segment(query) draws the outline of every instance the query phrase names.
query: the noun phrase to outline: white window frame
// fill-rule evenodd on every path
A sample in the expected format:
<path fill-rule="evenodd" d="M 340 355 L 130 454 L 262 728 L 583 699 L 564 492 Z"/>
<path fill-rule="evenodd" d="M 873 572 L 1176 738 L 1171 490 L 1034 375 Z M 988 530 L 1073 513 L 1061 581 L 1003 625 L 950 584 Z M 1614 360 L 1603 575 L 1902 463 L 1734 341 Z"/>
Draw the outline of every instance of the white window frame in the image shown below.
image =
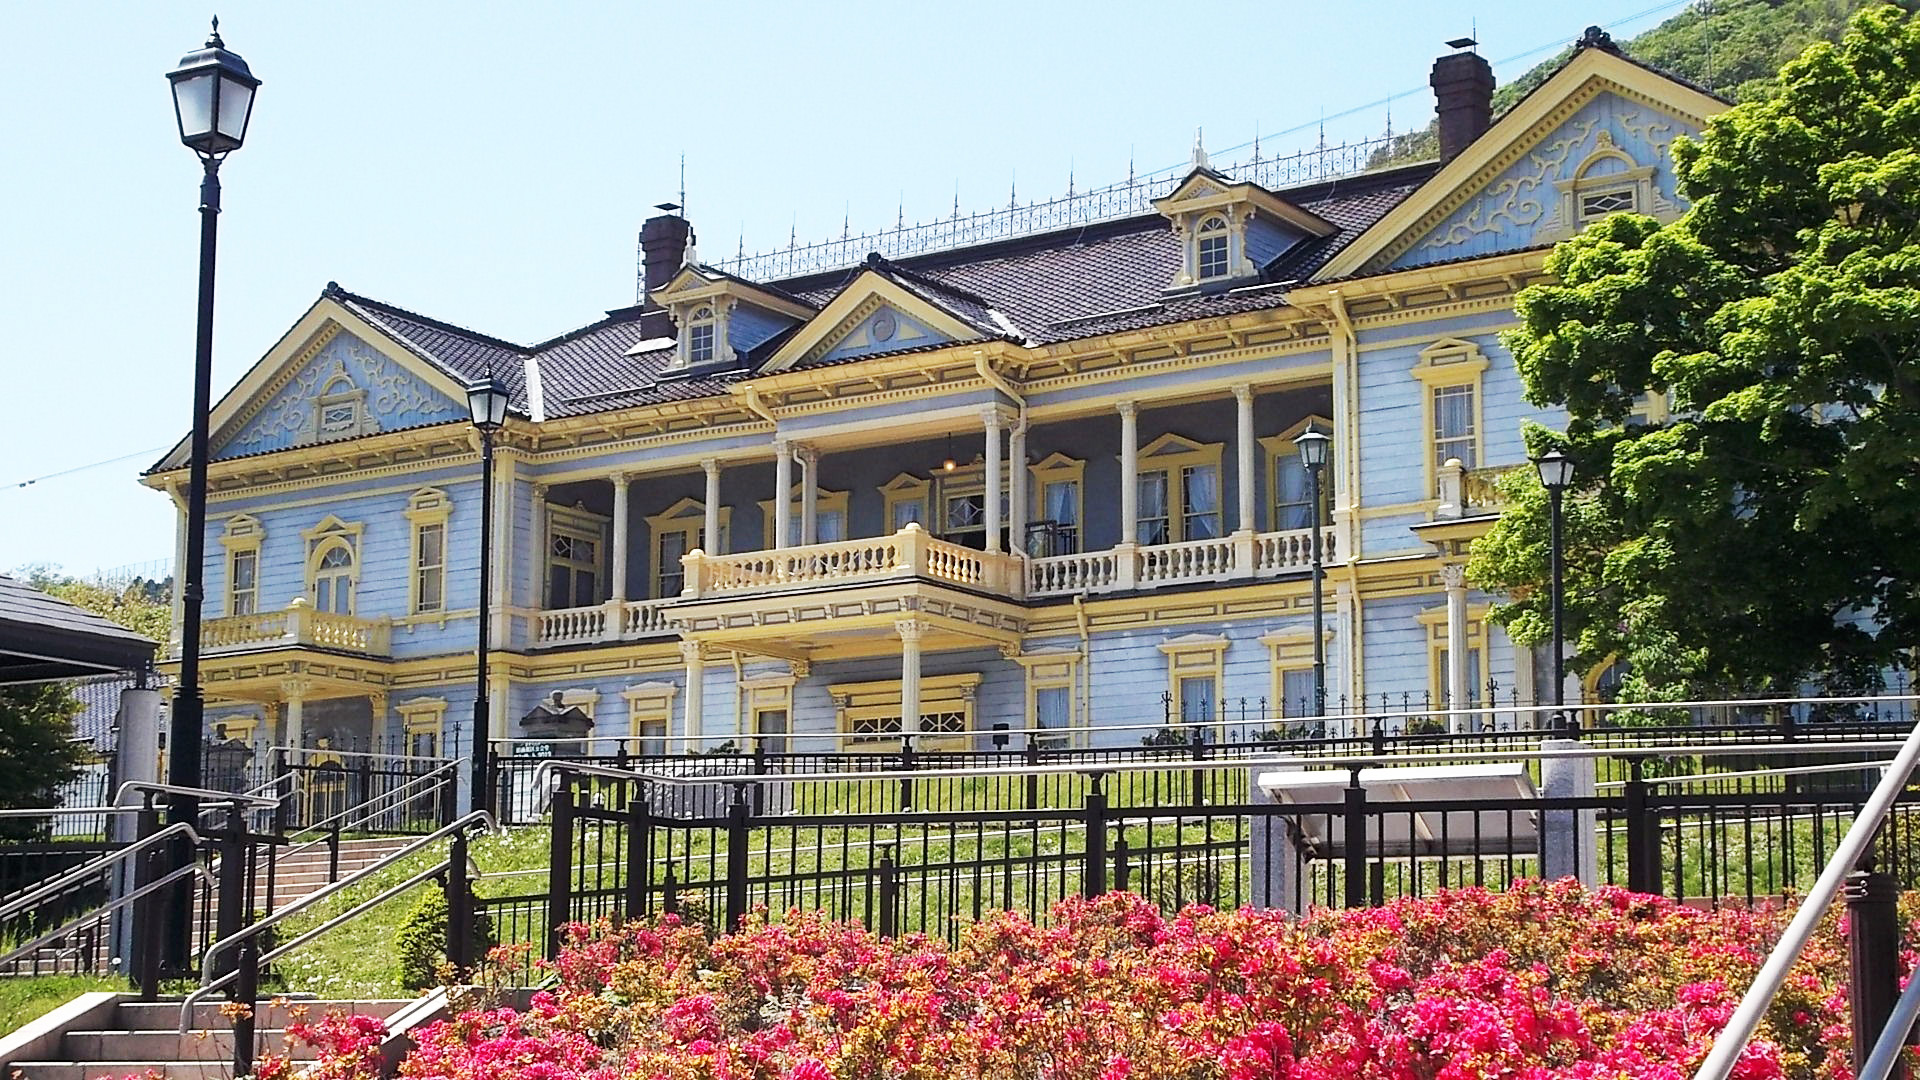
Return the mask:
<path fill-rule="evenodd" d="M 1410 373 L 1422 386 L 1422 432 L 1420 440 L 1426 498 L 1437 498 L 1439 470 L 1446 460 L 1439 457 L 1437 392 L 1465 388 L 1472 398 L 1470 409 L 1472 430 L 1467 436 L 1473 460 L 1463 462 L 1470 469 L 1485 467 L 1484 375 L 1491 363 L 1478 343 L 1447 337 L 1423 349 Z"/>
<path fill-rule="evenodd" d="M 409 591 L 408 610 L 411 615 L 444 618 L 448 610 L 446 569 L 450 547 L 448 529 L 453 504 L 445 492 L 436 488 L 424 488 L 414 493 L 409 499 L 406 515 L 411 525 L 409 552 Z M 422 541 L 427 531 L 436 529 L 439 537 L 439 558 L 437 563 L 429 563 L 423 558 Z M 437 604 L 426 601 L 426 583 L 430 575 L 437 581 L 439 597 Z"/>
<path fill-rule="evenodd" d="M 305 594 L 316 609 L 349 616 L 357 615 L 359 600 L 359 580 L 363 563 L 362 536 L 365 524 L 346 522 L 334 515 L 329 514 L 313 527 L 302 532 L 306 553 L 305 576 Z M 344 570 L 323 569 L 322 564 L 330 552 L 343 550 L 349 561 Z M 329 607 L 321 608 L 319 588 L 323 576 L 329 583 Z M 343 580 L 346 588 L 346 610 L 340 610 L 339 592 Z"/>
<path fill-rule="evenodd" d="M 227 591 L 226 612 L 229 617 L 255 614 L 260 611 L 260 585 L 262 566 L 261 552 L 266 531 L 259 519 L 242 513 L 228 519 L 221 540 L 226 556 Z M 251 559 L 253 575 L 251 587 L 243 590 L 236 587 L 237 568 L 242 558 Z"/>

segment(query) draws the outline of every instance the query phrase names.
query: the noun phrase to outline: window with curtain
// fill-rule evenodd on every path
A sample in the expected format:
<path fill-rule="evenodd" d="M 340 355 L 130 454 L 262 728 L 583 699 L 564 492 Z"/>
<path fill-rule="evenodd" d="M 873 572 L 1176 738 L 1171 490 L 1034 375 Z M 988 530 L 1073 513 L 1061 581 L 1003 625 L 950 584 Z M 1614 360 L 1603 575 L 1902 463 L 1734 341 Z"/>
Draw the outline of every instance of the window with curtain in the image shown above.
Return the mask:
<path fill-rule="evenodd" d="M 1441 645 L 1437 650 L 1437 684 L 1434 690 L 1434 701 L 1454 707 L 1466 707 L 1477 702 L 1483 687 L 1480 648 L 1468 649 L 1466 678 L 1469 703 L 1453 703 L 1447 701 L 1448 687 L 1447 683 L 1450 664 L 1450 650 Z"/>
<path fill-rule="evenodd" d="M 1054 545 L 1057 549 L 1046 554 L 1068 554 L 1080 551 L 1079 524 L 1077 518 L 1079 510 L 1079 482 L 1074 480 L 1048 482 L 1044 486 L 1042 494 L 1043 516 L 1053 524 Z"/>
<path fill-rule="evenodd" d="M 1216 682 L 1214 676 L 1210 674 L 1203 676 L 1189 676 L 1180 678 L 1178 683 L 1179 697 L 1179 715 L 1182 723 L 1202 723 L 1216 719 Z"/>
<path fill-rule="evenodd" d="M 1222 535 L 1220 503 L 1219 469 L 1212 465 L 1185 466 L 1182 470 L 1182 517 L 1181 540 L 1195 540 L 1216 538 Z"/>
<path fill-rule="evenodd" d="M 689 531 L 663 531 L 658 536 L 656 545 L 657 587 L 656 596 L 661 598 L 679 596 L 684 586 L 684 565 L 681 558 L 688 553 Z"/>
<path fill-rule="evenodd" d="M 339 614 L 353 614 L 353 554 L 345 544 L 337 543 L 323 554 L 316 566 L 314 580 L 314 606 L 317 611 Z"/>
<path fill-rule="evenodd" d="M 1281 672 L 1281 684 L 1283 699 L 1271 711 L 1273 715 L 1285 717 L 1309 717 L 1315 714 L 1313 673 L 1311 668 L 1292 668 Z"/>
<path fill-rule="evenodd" d="M 1436 470 L 1450 459 L 1457 459 L 1468 469 L 1476 468 L 1474 417 L 1474 386 L 1469 384 L 1434 387 L 1431 392 L 1434 423 L 1433 450 L 1433 464 Z"/>
<path fill-rule="evenodd" d="M 910 523 L 925 524 L 925 509 L 923 500 L 916 498 L 903 498 L 895 500 L 891 503 L 891 531 L 898 532 Z"/>
<path fill-rule="evenodd" d="M 830 543 L 846 539 L 845 511 L 821 508 L 816 511 L 816 531 L 818 543 Z M 788 539 L 789 546 L 799 546 L 802 541 L 802 516 L 797 506 L 789 518 Z"/>
<path fill-rule="evenodd" d="M 258 589 L 257 577 L 258 555 L 256 550 L 247 549 L 233 552 L 230 559 L 229 600 L 229 615 L 245 615 L 255 613 L 257 609 Z"/>
<path fill-rule="evenodd" d="M 1037 745 L 1048 747 L 1065 747 L 1071 736 L 1063 730 L 1071 726 L 1071 705 L 1070 688 L 1066 686 L 1050 686 L 1034 689 L 1034 726 L 1037 731 L 1063 731 L 1060 735 L 1034 739 Z"/>
<path fill-rule="evenodd" d="M 1172 542 L 1171 525 L 1168 509 L 1168 473 L 1162 470 L 1139 473 L 1137 485 L 1138 516 L 1136 541 L 1145 546 Z"/>

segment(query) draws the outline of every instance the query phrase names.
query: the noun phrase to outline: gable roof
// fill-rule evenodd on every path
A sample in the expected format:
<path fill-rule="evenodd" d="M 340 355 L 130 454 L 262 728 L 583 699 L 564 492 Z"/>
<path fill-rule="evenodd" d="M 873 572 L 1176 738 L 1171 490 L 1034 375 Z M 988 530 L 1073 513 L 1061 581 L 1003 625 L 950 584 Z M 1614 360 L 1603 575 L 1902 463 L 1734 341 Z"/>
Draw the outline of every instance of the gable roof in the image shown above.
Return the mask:
<path fill-rule="evenodd" d="M 1701 125 L 1731 103 L 1679 77 L 1627 58 L 1603 36 L 1585 39 L 1565 63 L 1512 107 L 1456 157 L 1440 166 L 1419 189 L 1372 223 L 1316 272 L 1314 281 L 1356 276 L 1375 270 L 1403 244 L 1410 243 L 1458 207 L 1480 194 L 1488 184 L 1546 134 L 1541 129 L 1558 121 L 1558 115 L 1604 91 L 1647 103 Z"/>

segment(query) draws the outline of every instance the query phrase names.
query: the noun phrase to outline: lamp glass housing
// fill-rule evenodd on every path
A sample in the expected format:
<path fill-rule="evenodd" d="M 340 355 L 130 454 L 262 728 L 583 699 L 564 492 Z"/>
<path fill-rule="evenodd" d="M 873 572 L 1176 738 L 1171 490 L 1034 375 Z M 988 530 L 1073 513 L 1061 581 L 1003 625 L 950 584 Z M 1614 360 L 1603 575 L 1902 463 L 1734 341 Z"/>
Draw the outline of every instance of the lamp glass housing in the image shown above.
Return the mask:
<path fill-rule="evenodd" d="M 259 80 L 253 77 L 243 59 L 225 48 L 216 32 L 203 48 L 182 58 L 179 66 L 167 76 L 171 84 L 181 142 L 205 157 L 216 157 L 238 149 L 244 142 Z"/>
<path fill-rule="evenodd" d="M 1325 466 L 1330 448 L 1331 440 L 1327 435 L 1310 428 L 1295 439 L 1295 445 L 1303 465 L 1310 469 L 1317 470 Z"/>
<path fill-rule="evenodd" d="M 496 430 L 504 424 L 509 402 L 509 394 L 505 385 L 496 379 L 489 377 L 478 381 L 469 386 L 467 393 L 472 423 L 481 430 Z"/>
<path fill-rule="evenodd" d="M 1543 487 L 1550 491 L 1563 491 L 1571 484 L 1574 474 L 1574 462 L 1558 450 L 1553 450 L 1534 461 Z"/>

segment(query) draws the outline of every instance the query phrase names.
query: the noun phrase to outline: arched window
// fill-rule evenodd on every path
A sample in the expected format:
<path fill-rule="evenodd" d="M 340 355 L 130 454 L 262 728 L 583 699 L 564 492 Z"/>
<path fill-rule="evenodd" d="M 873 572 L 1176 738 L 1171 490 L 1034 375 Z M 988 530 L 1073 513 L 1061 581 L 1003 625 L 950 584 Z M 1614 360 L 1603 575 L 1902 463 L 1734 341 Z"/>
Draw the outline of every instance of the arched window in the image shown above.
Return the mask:
<path fill-rule="evenodd" d="M 323 549 L 315 566 L 313 581 L 315 610 L 347 615 L 353 614 L 354 560 L 352 549 L 343 541 L 336 541 Z"/>
<path fill-rule="evenodd" d="M 1227 276 L 1229 272 L 1229 234 L 1225 220 L 1217 215 L 1203 220 L 1196 229 L 1196 280 L 1204 281 Z"/>
<path fill-rule="evenodd" d="M 688 360 L 690 364 L 701 364 L 710 362 L 714 359 L 716 350 L 716 323 L 713 309 L 709 306 L 701 306 L 694 311 L 689 319 L 688 342 Z"/>

